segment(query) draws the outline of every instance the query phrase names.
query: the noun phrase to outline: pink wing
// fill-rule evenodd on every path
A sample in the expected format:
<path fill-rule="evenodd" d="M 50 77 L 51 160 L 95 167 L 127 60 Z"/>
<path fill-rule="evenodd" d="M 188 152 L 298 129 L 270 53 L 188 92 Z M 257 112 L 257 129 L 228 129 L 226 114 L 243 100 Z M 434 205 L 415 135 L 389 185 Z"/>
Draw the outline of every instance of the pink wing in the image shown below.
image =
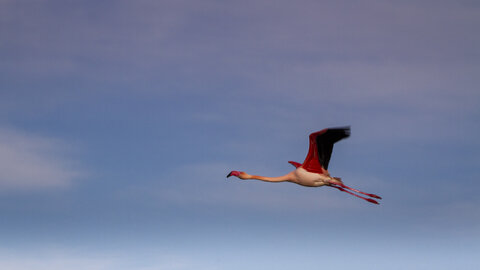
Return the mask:
<path fill-rule="evenodd" d="M 291 164 L 296 168 L 297 168 L 301 166 L 302 164 L 299 163 L 294 161 L 289 161 L 287 162 Z"/>
<path fill-rule="evenodd" d="M 334 143 L 342 139 L 346 138 L 350 136 L 350 127 L 342 127 L 338 128 L 329 128 L 313 133 L 309 135 L 309 150 L 306 158 L 302 165 L 303 168 L 310 172 L 317 173 L 325 174 L 328 166 L 333 148 Z"/>

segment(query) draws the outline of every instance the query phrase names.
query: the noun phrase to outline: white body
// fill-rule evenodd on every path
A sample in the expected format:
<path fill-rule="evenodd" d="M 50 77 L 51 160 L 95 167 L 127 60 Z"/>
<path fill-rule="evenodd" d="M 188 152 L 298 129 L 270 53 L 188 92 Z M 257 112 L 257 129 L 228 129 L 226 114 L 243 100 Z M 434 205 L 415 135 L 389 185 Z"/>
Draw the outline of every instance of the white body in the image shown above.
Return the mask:
<path fill-rule="evenodd" d="M 322 186 L 328 184 L 330 179 L 332 178 L 328 176 L 323 174 L 309 172 L 303 168 L 302 167 L 298 167 L 294 172 L 293 170 L 293 178 L 292 180 L 296 183 L 300 185 L 312 187 L 317 187 Z"/>

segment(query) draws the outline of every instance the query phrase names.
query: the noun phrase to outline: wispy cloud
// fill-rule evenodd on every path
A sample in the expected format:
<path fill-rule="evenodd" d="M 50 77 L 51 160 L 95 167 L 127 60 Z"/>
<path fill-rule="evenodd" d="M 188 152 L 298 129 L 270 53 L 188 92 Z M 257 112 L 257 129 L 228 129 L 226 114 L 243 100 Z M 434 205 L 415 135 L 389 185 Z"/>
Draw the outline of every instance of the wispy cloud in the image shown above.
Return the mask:
<path fill-rule="evenodd" d="M 101 270 L 126 269 L 151 270 L 177 270 L 192 269 L 199 265 L 198 259 L 195 263 L 190 257 L 180 251 L 174 252 L 164 247 L 155 247 L 141 248 L 143 252 L 131 252 L 129 245 L 113 249 L 90 248 L 86 250 L 68 246 L 48 245 L 40 249 L 29 246 L 21 250 L 13 250 L 0 247 L 0 268 L 12 270 L 28 270 L 32 269 L 41 270 L 61 270 L 65 269 L 76 270 L 84 269 Z M 201 269 L 219 269 L 211 262 L 201 260 L 201 264 L 205 267 Z"/>
<path fill-rule="evenodd" d="M 71 186 L 75 178 L 79 177 L 81 173 L 74 165 L 73 161 L 68 159 L 65 155 L 68 146 L 64 143 L 57 140 L 35 135 L 9 128 L 0 128 L 0 190 L 26 190 L 50 188 L 63 188 Z"/>

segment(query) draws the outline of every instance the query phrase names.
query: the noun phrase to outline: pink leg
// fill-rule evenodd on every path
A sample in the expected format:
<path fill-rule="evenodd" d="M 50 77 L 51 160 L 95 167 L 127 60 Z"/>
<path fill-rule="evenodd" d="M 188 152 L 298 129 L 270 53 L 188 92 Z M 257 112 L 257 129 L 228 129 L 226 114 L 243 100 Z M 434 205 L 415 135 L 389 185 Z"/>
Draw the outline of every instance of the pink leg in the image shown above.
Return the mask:
<path fill-rule="evenodd" d="M 363 197 L 348 191 L 340 187 L 332 185 L 329 186 L 332 187 L 339 189 L 339 190 L 350 194 L 357 197 L 365 200 L 371 203 L 378 204 L 379 204 L 378 202 L 374 200 L 369 198 L 365 198 Z"/>
<path fill-rule="evenodd" d="M 335 184 L 347 189 L 354 191 L 361 194 L 368 195 L 366 196 L 372 197 L 378 199 L 383 199 L 380 196 L 373 194 L 366 193 L 352 188 L 347 186 L 342 183 L 335 183 Z"/>

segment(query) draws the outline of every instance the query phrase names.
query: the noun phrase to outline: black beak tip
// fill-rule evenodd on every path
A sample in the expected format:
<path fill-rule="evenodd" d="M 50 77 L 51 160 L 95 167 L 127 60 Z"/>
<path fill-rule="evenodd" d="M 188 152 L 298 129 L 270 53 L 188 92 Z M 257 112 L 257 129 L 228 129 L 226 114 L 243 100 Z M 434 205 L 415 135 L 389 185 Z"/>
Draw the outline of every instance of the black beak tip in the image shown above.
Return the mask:
<path fill-rule="evenodd" d="M 225 177 L 227 178 L 231 176 L 232 174 L 232 172 L 231 172 Z"/>

